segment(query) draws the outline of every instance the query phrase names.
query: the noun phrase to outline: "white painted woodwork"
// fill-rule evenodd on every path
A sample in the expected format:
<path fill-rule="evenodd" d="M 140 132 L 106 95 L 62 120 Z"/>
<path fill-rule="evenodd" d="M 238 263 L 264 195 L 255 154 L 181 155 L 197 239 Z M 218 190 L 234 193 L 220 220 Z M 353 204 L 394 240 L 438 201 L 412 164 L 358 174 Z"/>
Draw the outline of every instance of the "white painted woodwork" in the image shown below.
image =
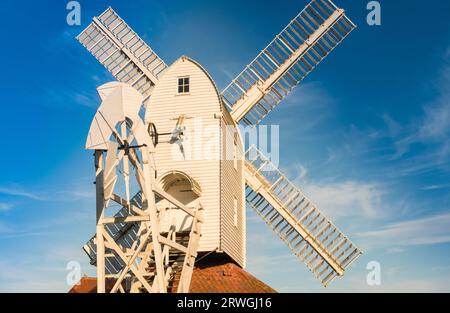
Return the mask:
<path fill-rule="evenodd" d="M 224 152 L 226 139 L 227 125 L 234 129 L 235 125 L 222 103 L 214 82 L 204 68 L 194 61 L 186 57 L 182 57 L 168 68 L 153 91 L 152 95 L 146 107 L 145 121 L 155 123 L 158 133 L 172 133 L 175 129 L 180 116 L 184 116 L 185 137 L 182 143 L 185 153 L 184 157 L 177 143 L 166 143 L 172 136 L 162 136 L 154 154 L 155 164 L 158 174 L 158 182 L 163 183 L 160 178 L 173 171 L 183 172 L 197 182 L 201 190 L 201 195 L 199 199 L 203 208 L 204 223 L 202 223 L 202 234 L 199 246 L 199 251 L 223 251 L 233 258 L 238 264 L 245 265 L 245 224 L 244 187 L 241 161 L 237 172 L 234 168 L 233 159 L 221 161 L 221 156 Z M 178 94 L 178 80 L 182 77 L 189 77 L 190 83 L 190 91 L 186 94 Z M 239 200 L 239 220 L 238 227 L 233 226 L 234 196 Z M 242 141 L 237 137 L 238 150 L 242 152 Z"/>
<path fill-rule="evenodd" d="M 98 87 L 98 93 L 103 101 L 93 119 L 87 138 L 86 145 L 86 149 L 95 150 L 108 150 L 108 142 L 116 127 L 118 122 L 125 120 L 125 117 L 129 117 L 133 118 L 137 117 L 141 104 L 143 100 L 143 96 L 135 89 L 126 84 L 118 82 L 110 82 Z"/>
<path fill-rule="evenodd" d="M 123 291 L 122 280 L 132 278 L 130 291 L 165 292 L 172 273 L 180 264 L 176 261 L 169 266 L 170 247 L 185 255 L 177 292 L 188 292 L 197 252 L 224 252 L 244 268 L 246 263 L 246 229 L 245 200 L 321 281 L 325 285 L 342 275 L 348 266 L 361 254 L 360 250 L 325 217 L 320 213 L 314 204 L 257 150 L 258 160 L 246 160 L 241 134 L 237 130 L 236 123 L 256 125 L 276 106 L 356 27 L 331 0 L 312 0 L 230 84 L 220 95 L 209 73 L 199 64 L 184 56 L 168 67 L 144 41 L 109 7 L 76 38 L 119 82 L 106 83 L 97 89 L 102 102 L 92 122 L 86 143 L 86 149 L 95 150 L 97 205 L 97 222 L 96 235 L 83 247 L 93 261 L 97 260 L 98 292 L 105 292 L 105 277 L 117 279 L 113 292 Z M 155 148 L 148 132 L 149 123 L 155 124 L 159 135 L 159 143 Z M 105 209 L 110 201 L 122 207 L 114 216 L 105 216 Z M 178 78 L 188 78 L 190 91 L 180 93 L 178 89 Z M 181 233 L 189 237 L 187 247 L 175 241 Z M 145 107 L 145 124 L 139 113 L 142 103 Z M 119 182 L 123 182 L 125 191 L 117 195 Z M 273 175 L 267 175 L 263 168 L 271 165 Z M 137 186 L 139 191 L 130 194 L 130 189 Z M 155 204 L 155 196 L 162 199 Z M 117 169 L 121 163 L 123 170 Z M 135 146 L 128 148 L 133 141 Z"/>
<path fill-rule="evenodd" d="M 203 219 L 199 202 L 195 208 L 189 208 L 182 202 L 158 187 L 153 182 L 155 178 L 154 166 L 151 162 L 154 151 L 153 142 L 138 113 L 143 96 L 133 88 L 122 83 L 110 83 L 101 88 L 102 104 L 95 117 L 104 121 L 103 126 L 109 128 L 110 134 L 106 145 L 107 149 L 96 149 L 95 153 L 97 216 L 96 236 L 85 245 L 85 250 L 97 266 L 98 290 L 101 293 L 105 292 L 105 278 L 116 278 L 111 292 L 125 291 L 137 292 L 143 289 L 148 292 L 166 293 L 174 268 L 181 272 L 180 291 L 188 291 L 193 268 L 197 255 L 197 250 Z M 179 244 L 173 230 L 176 226 L 169 224 L 165 231 L 160 219 L 166 214 L 171 214 L 172 210 L 158 212 L 155 200 L 156 195 L 173 205 L 177 211 L 189 216 L 189 224 L 182 227 L 191 230 L 187 246 L 182 238 Z M 130 178 L 124 180 L 126 187 L 126 199 L 116 194 L 124 189 L 117 187 L 118 176 L 129 176 L 119 168 L 120 164 L 129 166 L 128 161 L 132 166 L 135 185 L 140 196 L 137 200 L 129 203 Z M 113 208 L 108 205 L 111 200 L 123 207 L 111 217 L 105 215 Z M 181 267 L 177 261 L 180 257 L 183 261 Z M 176 259 L 171 261 L 170 256 L 176 254 Z M 186 179 L 189 186 L 194 181 Z M 183 176 L 178 172 L 176 177 Z M 122 284 L 126 278 L 128 283 Z M 135 205 L 142 207 L 136 209 Z M 173 219 L 175 225 L 177 220 Z"/>
<path fill-rule="evenodd" d="M 256 212 L 288 246 L 306 265 L 325 286 L 329 285 L 336 277 L 343 275 L 346 268 L 360 256 L 362 252 L 326 217 L 318 210 L 316 205 L 304 195 L 302 191 L 281 173 L 273 163 L 253 146 L 246 153 L 246 157 L 244 173 L 247 185 L 254 191 L 247 194 L 247 202 Z"/>
<path fill-rule="evenodd" d="M 254 106 L 260 102 L 278 80 L 286 74 L 287 72 L 299 59 L 318 39 L 322 37 L 327 30 L 332 25 L 344 14 L 344 10 L 337 10 L 312 34 L 310 36 L 298 49 L 294 51 L 290 57 L 284 63 L 280 65 L 276 71 L 263 82 L 256 84 L 248 90 L 247 95 L 237 102 L 234 105 L 231 113 L 234 120 L 238 121 L 242 120 L 245 116 Z"/>
<path fill-rule="evenodd" d="M 222 127 L 221 136 L 222 158 L 220 162 L 221 192 L 221 207 L 223 208 L 221 212 L 221 238 L 222 250 L 226 251 L 229 255 L 245 268 L 246 261 L 246 227 L 244 179 L 243 170 L 243 159 L 244 155 L 242 139 L 239 132 L 236 132 L 235 124 L 228 111 L 224 110 L 222 115 L 221 122 Z M 235 198 L 237 201 L 237 227 L 234 222 L 235 218 Z M 237 155 L 233 155 L 236 150 Z M 238 159 L 235 162 L 234 158 Z"/>
<path fill-rule="evenodd" d="M 98 17 L 93 17 L 93 22 L 89 24 L 87 28 L 77 36 L 78 41 L 119 81 L 128 84 L 138 90 L 144 97 L 144 101 L 147 101 L 154 86 L 167 67 L 165 63 L 125 22 L 110 6 Z"/>
<path fill-rule="evenodd" d="M 346 17 L 344 10 L 337 8 L 330 0 L 313 0 L 292 20 L 222 92 L 226 105 L 230 110 L 234 120 L 249 125 L 256 125 L 273 109 L 311 72 L 324 60 L 329 53 L 341 43 L 356 26 Z"/>

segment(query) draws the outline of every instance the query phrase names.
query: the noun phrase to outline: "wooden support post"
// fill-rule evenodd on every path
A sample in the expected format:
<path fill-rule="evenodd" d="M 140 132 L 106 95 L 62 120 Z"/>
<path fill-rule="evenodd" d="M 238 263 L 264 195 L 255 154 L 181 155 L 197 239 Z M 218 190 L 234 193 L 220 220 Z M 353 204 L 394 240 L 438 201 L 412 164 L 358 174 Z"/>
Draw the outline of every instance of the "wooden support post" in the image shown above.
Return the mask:
<path fill-rule="evenodd" d="M 143 188 L 143 190 L 145 197 L 143 209 L 148 211 L 150 218 L 150 224 L 151 230 L 156 272 L 156 282 L 160 293 L 166 293 L 167 290 L 164 278 L 165 276 L 163 262 L 161 245 L 159 240 L 160 238 L 160 233 L 157 212 L 156 210 L 155 195 L 152 189 L 152 179 L 154 174 L 149 163 L 149 152 L 146 146 L 141 148 L 143 168 L 143 173 L 145 178 Z"/>
<path fill-rule="evenodd" d="M 104 195 L 104 179 L 103 156 L 103 150 L 96 150 L 95 153 L 96 182 L 96 235 L 97 243 L 96 241 L 97 259 L 97 293 L 105 293 L 105 255 L 104 232 L 104 227 L 103 223 L 105 202 Z"/>

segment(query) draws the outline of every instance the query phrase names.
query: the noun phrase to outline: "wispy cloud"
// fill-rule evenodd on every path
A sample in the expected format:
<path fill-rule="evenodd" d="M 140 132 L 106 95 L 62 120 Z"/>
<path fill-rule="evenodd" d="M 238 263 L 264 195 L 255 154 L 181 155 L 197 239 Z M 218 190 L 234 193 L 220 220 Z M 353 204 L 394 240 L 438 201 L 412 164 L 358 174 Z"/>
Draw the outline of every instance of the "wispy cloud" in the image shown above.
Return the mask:
<path fill-rule="evenodd" d="M 428 185 L 423 187 L 422 190 L 424 190 L 428 191 L 433 190 L 445 189 L 450 188 L 450 184 L 437 184 L 433 185 Z"/>
<path fill-rule="evenodd" d="M 425 116 L 421 122 L 418 133 L 418 137 L 423 140 L 432 140 L 440 142 L 448 142 L 450 133 L 450 122 L 449 124 L 450 116 L 450 54 L 447 52 L 443 59 L 444 65 L 440 73 L 440 76 L 436 87 L 438 95 L 435 101 L 424 107 Z"/>
<path fill-rule="evenodd" d="M 19 232 L 9 231 L 11 232 L 6 232 L 6 233 L 2 235 L 2 239 L 11 239 L 27 237 L 33 237 L 48 236 L 55 235 L 55 233 L 51 232 L 25 232 Z"/>
<path fill-rule="evenodd" d="M 402 253 L 406 250 L 404 248 L 396 247 L 391 247 L 385 250 L 387 251 L 385 252 L 390 253 Z"/>
<path fill-rule="evenodd" d="M 219 72 L 220 72 L 225 76 L 225 80 L 227 80 L 227 85 L 232 80 L 238 75 L 240 70 L 242 70 L 242 69 L 238 69 L 243 65 L 239 64 L 238 65 L 235 61 L 234 63 L 226 64 L 222 64 L 220 63 L 216 66 Z M 237 69 L 239 70 L 234 71 L 237 73 L 232 73 L 235 72 L 229 69 L 231 68 L 233 69 Z"/>
<path fill-rule="evenodd" d="M 402 292 L 409 293 L 426 292 L 430 293 L 435 292 L 449 292 L 450 288 L 447 279 L 436 279 L 432 278 L 428 279 L 397 279 L 394 281 L 386 281 L 382 280 L 381 286 L 370 286 L 366 284 L 365 277 L 347 277 L 348 291 L 359 293 L 365 292 L 370 293 L 397 293 Z"/>
<path fill-rule="evenodd" d="M 399 247 L 403 246 L 424 245 L 429 245 L 450 242 L 450 213 L 444 213 L 431 216 L 419 218 L 414 220 L 402 221 L 385 226 L 378 230 L 365 232 L 358 234 L 362 237 L 373 239 L 376 245 L 393 246 Z"/>
<path fill-rule="evenodd" d="M 430 172 L 435 171 L 448 171 L 450 165 L 447 158 L 444 158 L 439 150 L 432 149 L 426 152 L 416 154 L 408 157 L 404 157 L 398 162 L 392 162 L 390 170 L 386 174 L 391 177 L 406 177 L 414 175 L 419 175 Z"/>
<path fill-rule="evenodd" d="M 0 202 L 0 212 L 4 212 L 8 211 L 14 207 L 14 204 L 5 202 Z"/>
<path fill-rule="evenodd" d="M 336 158 L 337 157 L 336 152 L 335 150 L 329 147 L 327 148 L 328 156 L 324 163 L 322 164 L 325 165 L 326 165 L 334 161 Z"/>
<path fill-rule="evenodd" d="M 281 273 L 287 271 L 293 271 L 298 270 L 298 267 L 302 265 L 298 258 L 297 258 L 292 254 L 285 253 L 283 254 L 276 254 L 272 255 L 268 254 L 264 255 L 253 255 L 251 259 L 248 260 L 248 266 L 251 270 L 252 274 L 257 275 L 264 275 L 272 272 L 276 266 L 278 272 Z M 285 265 L 282 267 L 278 266 L 281 264 Z"/>
<path fill-rule="evenodd" d="M 324 213 L 333 218 L 350 217 L 373 218 L 382 216 L 384 214 L 383 207 L 381 207 L 381 198 L 383 193 L 380 186 L 366 182 L 352 181 L 344 181 L 333 183 L 307 183 L 303 185 L 305 192 L 311 200 L 315 202 Z"/>
<path fill-rule="evenodd" d="M 321 82 L 308 82 L 301 85 L 286 97 L 280 105 L 285 110 L 301 110 L 303 118 L 300 119 L 301 123 L 297 123 L 297 127 L 301 128 L 303 131 L 312 129 L 325 120 L 332 114 L 335 102 L 332 96 L 323 85 Z M 296 114 L 291 116 L 298 119 L 298 114 Z M 300 132 L 300 129 L 296 130 Z"/>
<path fill-rule="evenodd" d="M 0 186 L 0 194 L 8 196 L 19 197 L 37 201 L 51 201 L 58 202 L 71 201 L 85 199 L 95 199 L 95 189 L 90 187 L 89 183 L 83 181 L 84 185 L 81 183 L 75 183 L 71 184 L 70 188 L 61 189 L 59 185 L 52 188 L 42 188 L 37 192 L 28 191 L 29 187 L 26 188 L 16 184 L 8 186 Z M 2 202 L 4 203 L 0 203 L 0 211 L 9 209 L 13 207 L 12 203 Z"/>
<path fill-rule="evenodd" d="M 91 210 L 84 209 L 73 212 L 66 212 L 63 214 L 44 220 L 37 220 L 32 223 L 25 223 L 21 224 L 12 222 L 8 223 L 0 222 L 0 239 L 12 238 L 35 237 L 49 236 L 50 237 L 60 234 L 64 234 L 67 227 L 77 224 L 83 225 L 87 222 L 93 220 L 93 214 Z"/>
<path fill-rule="evenodd" d="M 324 108 L 335 103 L 333 98 L 321 82 L 315 81 L 310 82 L 306 82 L 302 84 L 296 89 L 295 88 L 295 93 L 298 93 L 298 96 L 293 96 L 286 99 L 287 100 L 284 106 L 295 105 L 301 105 L 304 109 L 309 110 L 313 110 L 319 108 Z"/>
<path fill-rule="evenodd" d="M 50 232 L 38 229 L 35 225 L 30 225 L 32 226 L 27 225 L 19 226 L 12 223 L 7 223 L 0 221 L 0 239 L 14 238 L 29 237 L 42 236 L 50 234 Z"/>
<path fill-rule="evenodd" d="M 0 187 L 0 194 L 4 194 L 5 195 L 22 197 L 34 200 L 39 200 L 41 201 L 46 199 L 46 197 L 40 194 L 35 193 L 28 191 L 16 186 L 11 186 L 9 187 Z"/>
<path fill-rule="evenodd" d="M 41 94 L 43 98 L 42 101 L 48 105 L 59 106 L 57 107 L 66 106 L 71 104 L 75 104 L 94 109 L 98 108 L 100 101 L 96 95 L 95 90 L 82 90 L 78 87 L 62 86 L 54 86 L 52 87 L 42 87 Z M 95 78 L 91 78 L 94 80 Z"/>
<path fill-rule="evenodd" d="M 435 86 L 436 98 L 424 104 L 422 110 L 422 116 L 411 121 L 409 124 L 401 125 L 385 114 L 383 118 L 389 132 L 389 136 L 393 139 L 396 151 L 392 158 L 396 159 L 400 158 L 410 151 L 413 144 L 421 144 L 432 148 L 432 153 L 428 153 L 430 161 L 435 166 L 441 165 L 450 155 L 450 59 L 449 48 L 442 58 L 443 67 L 438 71 L 438 78 L 431 82 Z"/>
<path fill-rule="evenodd" d="M 92 275 L 92 268 L 88 264 L 87 259 L 83 254 L 81 249 L 68 248 L 62 244 L 59 244 L 55 247 L 49 247 L 41 246 L 41 254 L 38 255 L 34 254 L 22 255 L 16 259 L 15 256 L 0 258 L 0 292 L 66 292 L 72 287 L 66 283 L 66 276 L 68 273 L 66 266 L 67 262 L 74 260 L 81 262 L 82 274 L 86 273 Z"/>
<path fill-rule="evenodd" d="M 308 169 L 303 165 L 298 163 L 294 163 L 293 167 L 294 167 L 295 172 L 297 172 L 298 176 L 297 180 L 300 181 L 304 180 L 306 177 L 308 173 Z"/>

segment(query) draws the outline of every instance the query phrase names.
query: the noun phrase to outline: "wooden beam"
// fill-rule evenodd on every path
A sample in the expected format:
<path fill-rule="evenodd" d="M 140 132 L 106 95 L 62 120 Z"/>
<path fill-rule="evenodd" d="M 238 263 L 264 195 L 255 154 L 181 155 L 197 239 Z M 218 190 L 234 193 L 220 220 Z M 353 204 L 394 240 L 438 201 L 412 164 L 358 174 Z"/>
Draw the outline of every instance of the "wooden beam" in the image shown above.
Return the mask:
<path fill-rule="evenodd" d="M 105 224 L 127 223 L 149 221 L 150 219 L 151 218 L 147 215 L 148 216 L 133 216 L 119 217 L 115 217 L 103 218 L 102 223 Z"/>
<path fill-rule="evenodd" d="M 323 24 L 316 29 L 302 45 L 298 47 L 295 51 L 283 64 L 279 65 L 266 52 L 266 56 L 276 65 L 275 71 L 264 81 L 259 81 L 256 83 L 243 94 L 245 95 L 235 103 L 232 108 L 231 114 L 234 120 L 238 123 L 255 107 L 281 78 L 305 55 L 311 46 L 312 46 L 327 32 L 330 27 L 344 15 L 344 10 L 338 8 Z"/>
<path fill-rule="evenodd" d="M 297 221 L 284 207 L 280 201 L 270 190 L 271 186 L 261 174 L 257 172 L 253 165 L 249 161 L 245 161 L 244 174 L 246 182 L 253 190 L 258 190 L 258 193 L 289 223 L 316 252 L 335 270 L 338 275 L 343 275 L 344 271 L 340 264 L 333 259 L 328 251 L 316 240 L 314 236 Z"/>
<path fill-rule="evenodd" d="M 163 236 L 160 235 L 159 237 L 159 241 L 163 244 L 167 245 L 171 247 L 180 251 L 180 252 L 187 253 L 187 247 L 184 246 Z"/>
<path fill-rule="evenodd" d="M 195 211 L 187 207 L 186 206 L 171 195 L 166 192 L 154 184 L 153 187 L 154 192 L 168 201 L 191 216 L 195 216 Z M 200 222 L 203 222 L 203 220 L 199 218 Z"/>
<path fill-rule="evenodd" d="M 103 150 L 96 150 L 95 153 L 96 184 L 96 234 L 97 240 L 96 244 L 97 256 L 96 262 L 97 266 L 97 293 L 105 293 L 105 257 L 104 232 L 105 234 L 104 227 L 102 221 L 104 217 L 104 210 L 105 206 L 104 197 L 104 175 L 103 154 Z"/>

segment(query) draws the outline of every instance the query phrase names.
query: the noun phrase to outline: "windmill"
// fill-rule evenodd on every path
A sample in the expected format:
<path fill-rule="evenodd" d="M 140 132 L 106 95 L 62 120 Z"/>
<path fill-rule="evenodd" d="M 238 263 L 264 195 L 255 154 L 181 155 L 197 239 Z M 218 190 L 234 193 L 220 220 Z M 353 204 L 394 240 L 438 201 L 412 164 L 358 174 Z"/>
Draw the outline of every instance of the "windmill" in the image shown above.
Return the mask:
<path fill-rule="evenodd" d="M 340 277 L 361 252 L 275 165 L 253 145 L 246 152 L 238 125 L 256 126 L 274 108 L 356 27 L 339 7 L 328 0 L 312 0 L 223 91 L 219 92 L 212 78 L 199 63 L 183 55 L 169 67 L 110 7 L 93 21 L 76 39 L 118 80 L 98 87 L 102 102 L 90 127 L 86 148 L 94 151 L 96 179 L 97 232 L 83 248 L 97 268 L 98 292 L 105 292 L 106 282 L 112 282 L 111 292 L 188 292 L 195 261 L 211 252 L 225 256 L 244 268 L 246 263 L 246 232 L 245 203 L 255 211 L 319 280 L 325 286 Z"/>

